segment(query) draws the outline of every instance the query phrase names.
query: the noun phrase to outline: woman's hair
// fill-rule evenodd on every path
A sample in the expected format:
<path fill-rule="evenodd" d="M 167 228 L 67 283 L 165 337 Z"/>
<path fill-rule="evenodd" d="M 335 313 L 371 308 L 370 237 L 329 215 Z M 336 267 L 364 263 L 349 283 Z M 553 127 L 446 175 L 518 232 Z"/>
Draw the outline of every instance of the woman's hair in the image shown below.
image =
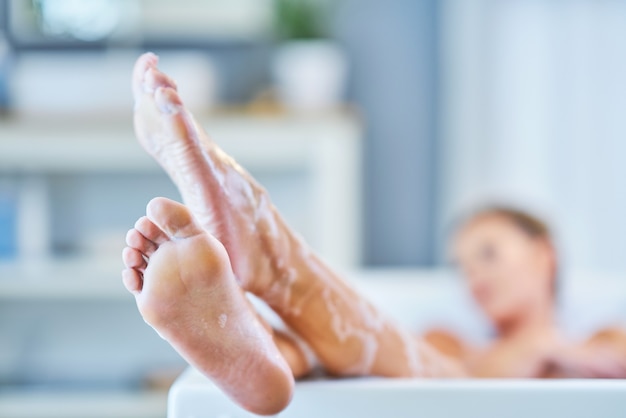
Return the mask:
<path fill-rule="evenodd" d="M 521 210 L 510 207 L 498 206 L 490 206 L 477 211 L 468 217 L 463 224 L 467 225 L 474 220 L 485 217 L 501 217 L 511 222 L 524 232 L 531 238 L 544 239 L 552 244 L 552 234 L 547 224 L 537 217 Z"/>
<path fill-rule="evenodd" d="M 473 222 L 480 219 L 490 217 L 499 217 L 509 221 L 529 237 L 534 239 L 543 240 L 551 247 L 554 253 L 555 262 L 552 280 L 552 289 L 554 298 L 558 299 L 559 281 L 559 269 L 558 256 L 554 242 L 554 239 L 550 228 L 543 220 L 533 215 L 522 210 L 511 207 L 494 205 L 481 208 L 473 212 L 461 219 L 461 222 L 457 223 L 455 231 L 459 230 Z"/>

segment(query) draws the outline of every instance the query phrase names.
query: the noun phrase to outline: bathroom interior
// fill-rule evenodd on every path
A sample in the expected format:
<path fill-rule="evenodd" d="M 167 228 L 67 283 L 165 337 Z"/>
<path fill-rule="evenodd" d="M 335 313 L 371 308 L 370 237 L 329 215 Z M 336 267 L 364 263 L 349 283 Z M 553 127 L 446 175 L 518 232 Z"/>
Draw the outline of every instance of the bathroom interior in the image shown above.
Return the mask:
<path fill-rule="evenodd" d="M 471 300 L 450 257 L 450 230 L 461 215 L 484 202 L 504 202 L 539 212 L 553 228 L 561 259 L 560 274 L 563 296 L 558 315 L 569 334 L 582 337 L 602 325 L 626 324 L 626 167 L 626 147 L 626 2 L 620 0 L 547 2 L 520 0 L 179 0 L 0 0 L 0 416 L 8 418 L 70 417 L 95 418 L 121 417 L 166 418 L 168 389 L 186 367 L 185 361 L 143 321 L 121 280 L 123 238 L 154 196 L 182 199 L 170 179 L 141 148 L 134 137 L 130 78 L 134 60 L 145 50 L 159 54 L 161 67 L 176 79 L 182 97 L 214 140 L 265 186 L 284 217 L 325 260 L 416 333 L 443 326 L 478 344 L 493 332 Z M 386 299 L 385 287 L 402 293 L 402 305 Z"/>

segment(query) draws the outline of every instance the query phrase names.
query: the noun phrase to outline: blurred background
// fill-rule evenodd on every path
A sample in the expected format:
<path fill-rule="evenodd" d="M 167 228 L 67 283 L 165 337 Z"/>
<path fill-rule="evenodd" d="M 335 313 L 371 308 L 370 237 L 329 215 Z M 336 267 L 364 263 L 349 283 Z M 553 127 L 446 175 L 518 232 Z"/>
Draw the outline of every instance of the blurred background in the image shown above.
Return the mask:
<path fill-rule="evenodd" d="M 130 77 L 133 61 L 148 49 L 161 55 L 161 66 L 177 80 L 183 97 L 215 140 L 264 184 L 287 219 L 333 266 L 345 270 L 380 268 L 434 270 L 445 269 L 449 228 L 453 219 L 484 201 L 508 202 L 537 212 L 555 228 L 566 271 L 591 271 L 618 277 L 626 270 L 626 166 L 622 160 L 626 153 L 626 1 L 452 0 L 91 0 L 0 0 L 0 416 L 111 416 L 164 417 L 165 390 L 185 363 L 144 324 L 120 282 L 120 255 L 126 230 L 143 214 L 146 202 L 157 195 L 180 199 L 171 182 L 137 145 L 133 135 Z"/>

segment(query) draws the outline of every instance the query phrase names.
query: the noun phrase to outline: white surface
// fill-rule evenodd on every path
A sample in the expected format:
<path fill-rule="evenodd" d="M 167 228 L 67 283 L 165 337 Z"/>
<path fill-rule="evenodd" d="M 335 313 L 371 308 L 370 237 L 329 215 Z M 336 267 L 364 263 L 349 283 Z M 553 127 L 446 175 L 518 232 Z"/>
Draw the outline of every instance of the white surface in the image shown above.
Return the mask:
<path fill-rule="evenodd" d="M 120 256 L 114 260 L 98 258 L 60 259 L 23 259 L 12 262 L 0 262 L 0 301 L 57 300 L 104 300 L 114 301 L 118 300 L 131 302 L 135 299 L 124 289 L 121 279 L 122 262 Z"/>
<path fill-rule="evenodd" d="M 72 116 L 114 113 L 122 111 L 131 113 L 133 103 L 130 90 L 130 77 L 134 63 L 141 52 L 130 50 L 122 52 L 94 53 L 30 52 L 20 53 L 16 60 L 11 79 L 12 111 L 19 115 Z M 206 54 L 197 52 L 169 52 L 161 57 L 162 69 L 179 82 L 179 92 L 184 99 L 187 107 L 193 110 L 210 108 L 215 105 L 217 93 L 217 75 L 213 64 Z"/>
<path fill-rule="evenodd" d="M 104 118 L 86 117 L 79 119 L 64 118 L 60 119 L 42 118 L 0 119 L 0 172 L 25 171 L 31 173 L 54 172 L 78 172 L 108 170 L 128 170 L 132 171 L 161 170 L 158 166 L 141 148 L 135 139 L 131 116 L 121 118 Z M 333 114 L 315 117 L 277 116 L 215 115 L 211 116 L 200 116 L 199 120 L 215 141 L 245 167 L 253 169 L 269 169 L 278 170 L 297 168 L 307 164 L 317 156 L 315 150 L 320 142 L 348 142 L 353 147 L 359 147 L 360 126 L 352 116 Z M 353 148 L 354 153 L 358 156 L 358 148 Z"/>
<path fill-rule="evenodd" d="M 4 418 L 121 418 L 161 418 L 165 416 L 166 404 L 166 395 L 161 392 L 85 391 L 63 391 L 25 390 L 5 390 L 0 393 L 0 416 Z"/>
<path fill-rule="evenodd" d="M 376 379 L 371 378 L 324 381 L 298 382 L 292 404 L 278 416 L 288 418 L 333 418 L 348 417 L 371 418 L 387 417 L 402 418 L 474 418 L 497 417 L 519 418 L 540 417 L 550 418 L 557 417 L 580 418 L 585 417 L 622 418 L 626 409 L 626 381 L 586 380 L 479 380 Z M 238 418 L 255 416 L 234 405 L 209 381 L 194 370 L 189 369 L 172 387 L 168 402 L 168 418 Z"/>

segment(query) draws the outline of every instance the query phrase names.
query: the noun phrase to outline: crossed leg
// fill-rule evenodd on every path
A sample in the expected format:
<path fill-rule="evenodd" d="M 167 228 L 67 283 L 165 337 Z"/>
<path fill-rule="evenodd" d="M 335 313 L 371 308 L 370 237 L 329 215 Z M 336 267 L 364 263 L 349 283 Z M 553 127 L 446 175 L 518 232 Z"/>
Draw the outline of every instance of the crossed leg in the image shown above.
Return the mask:
<path fill-rule="evenodd" d="M 196 220 L 196 226 L 208 236 L 214 236 L 223 244 L 234 274 L 234 279 L 241 288 L 254 294 L 266 301 L 296 333 L 304 339 L 314 351 L 320 362 L 331 373 L 343 376 L 372 375 L 395 377 L 422 376 L 457 376 L 461 372 L 433 349 L 387 318 L 326 266 L 286 224 L 273 206 L 266 191 L 244 170 L 213 142 L 185 108 L 177 93 L 175 83 L 158 70 L 156 56 L 146 53 L 138 61 L 134 69 L 133 88 L 136 103 L 135 128 L 139 142 L 168 173 L 178 188 L 186 206 Z M 138 259 L 148 255 L 140 251 L 134 264 L 129 256 L 133 251 L 129 249 L 125 258 L 131 272 L 125 273 L 127 286 L 131 289 L 140 279 L 141 269 L 145 267 L 143 281 L 148 282 L 150 269 Z M 275 341 L 286 359 L 302 356 L 295 345 L 279 336 Z M 173 343 L 195 365 L 203 363 L 194 356 L 207 355 Z M 245 388 L 238 388 L 231 395 L 237 400 L 246 399 Z M 201 367 L 206 374 L 219 382 L 221 376 Z M 259 338 L 266 350 L 272 344 L 270 340 Z M 178 262 L 179 273 L 191 268 Z M 196 309 L 211 310 L 199 301 Z M 195 321 L 192 314 L 186 318 L 191 322 Z M 160 303 L 177 303 L 172 299 Z M 204 316 L 198 312 L 199 323 Z M 196 253 L 195 259 L 203 259 Z"/>

